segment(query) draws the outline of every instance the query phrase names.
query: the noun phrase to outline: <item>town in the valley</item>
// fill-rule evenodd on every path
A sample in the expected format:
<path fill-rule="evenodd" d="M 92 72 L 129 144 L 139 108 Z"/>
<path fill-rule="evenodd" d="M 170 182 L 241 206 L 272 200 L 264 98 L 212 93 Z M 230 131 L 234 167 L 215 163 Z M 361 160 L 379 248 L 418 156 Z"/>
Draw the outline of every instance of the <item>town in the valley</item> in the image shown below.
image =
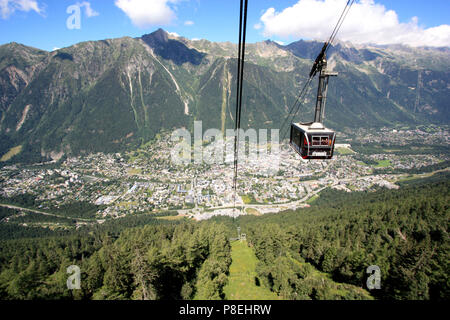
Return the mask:
<path fill-rule="evenodd" d="M 424 145 L 450 147 L 450 138 L 447 128 L 421 129 L 405 129 L 361 130 L 351 133 L 339 132 L 333 160 L 304 161 L 290 148 L 287 142 L 275 146 L 271 144 L 255 146 L 258 151 L 257 157 L 241 157 L 238 168 L 237 195 L 233 189 L 233 154 L 224 155 L 223 160 L 209 165 L 206 160 L 199 164 L 192 161 L 176 164 L 172 159 L 172 151 L 176 144 L 169 133 L 159 135 L 151 142 L 132 152 L 108 154 L 99 153 L 66 158 L 54 163 L 27 165 L 19 164 L 4 166 L 0 169 L 0 192 L 2 206 L 9 206 L 8 199 L 25 194 L 33 196 L 38 205 L 33 208 L 37 213 L 52 214 L 52 210 L 70 203 L 83 202 L 98 207 L 92 223 L 101 223 L 108 219 L 132 215 L 171 212 L 171 218 L 184 218 L 202 220 L 218 215 L 234 216 L 248 214 L 259 215 L 308 206 L 320 196 L 320 192 L 329 187 L 347 192 L 372 191 L 381 188 L 396 189 L 399 181 L 432 174 L 421 169 L 437 165 L 449 160 L 448 152 L 428 152 Z M 203 144 L 203 153 L 209 153 L 220 144 L 234 143 L 230 140 L 219 140 Z M 374 149 L 370 152 L 357 151 L 352 145 L 383 147 Z M 17 210 L 31 209 L 14 206 Z"/>

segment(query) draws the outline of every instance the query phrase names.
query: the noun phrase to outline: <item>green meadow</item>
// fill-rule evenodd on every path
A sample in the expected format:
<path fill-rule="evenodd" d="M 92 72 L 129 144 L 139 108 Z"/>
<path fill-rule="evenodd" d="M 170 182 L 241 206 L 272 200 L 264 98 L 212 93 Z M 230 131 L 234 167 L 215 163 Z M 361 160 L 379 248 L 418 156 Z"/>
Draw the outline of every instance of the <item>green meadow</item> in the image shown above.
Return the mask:
<path fill-rule="evenodd" d="M 236 241 L 232 243 L 232 250 L 231 255 L 232 259 L 232 263 L 230 267 L 230 273 L 228 279 L 228 283 L 224 288 L 226 299 L 231 300 L 275 300 L 280 298 L 277 295 L 261 285 L 257 285 L 256 277 L 257 279 L 256 266 L 258 261 L 252 248 L 248 246 L 246 241 Z"/>

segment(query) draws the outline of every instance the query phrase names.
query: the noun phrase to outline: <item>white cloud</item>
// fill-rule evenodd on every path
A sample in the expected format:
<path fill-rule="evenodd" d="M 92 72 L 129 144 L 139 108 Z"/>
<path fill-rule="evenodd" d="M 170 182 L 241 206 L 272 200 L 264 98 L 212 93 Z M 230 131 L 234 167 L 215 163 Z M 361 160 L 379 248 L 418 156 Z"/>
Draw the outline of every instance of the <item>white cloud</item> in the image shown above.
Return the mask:
<path fill-rule="evenodd" d="M 56 47 L 55 46 L 52 50 L 52 52 L 55 51 L 57 51 L 61 49 L 62 48 Z"/>
<path fill-rule="evenodd" d="M 285 45 L 285 43 L 284 42 L 275 40 L 274 42 L 280 45 Z"/>
<path fill-rule="evenodd" d="M 254 29 L 259 30 L 262 28 L 262 24 L 260 23 L 258 23 L 254 25 Z"/>
<path fill-rule="evenodd" d="M 168 32 L 168 34 L 174 37 L 180 37 L 180 35 L 175 32 Z"/>
<path fill-rule="evenodd" d="M 186 26 L 190 26 L 194 25 L 194 22 L 190 20 L 186 21 L 185 21 L 184 25 Z"/>
<path fill-rule="evenodd" d="M 176 17 L 174 10 L 170 5 L 178 2 L 180 0 L 116 0 L 115 5 L 123 11 L 132 21 L 137 27 L 144 28 L 153 25 L 169 25 Z"/>
<path fill-rule="evenodd" d="M 372 0 L 360 0 L 353 5 L 337 37 L 342 40 L 358 43 L 392 44 L 399 43 L 414 46 L 450 46 L 450 25 L 442 25 L 427 29 L 419 26 L 418 17 L 413 17 L 408 23 L 400 23 L 396 11 L 388 10 L 382 5 L 376 3 Z M 264 27 L 263 32 L 264 36 L 278 36 L 286 38 L 290 37 L 314 39 L 324 41 L 328 39 L 345 5 L 348 0 L 299 0 L 296 4 L 279 12 L 272 8 L 267 9 L 259 19 Z"/>
<path fill-rule="evenodd" d="M 0 7 L 1 15 L 3 19 L 6 19 L 12 14 L 16 11 L 26 11 L 24 12 L 34 11 L 39 14 L 43 14 L 43 8 L 39 6 L 36 0 L 0 0 Z"/>
<path fill-rule="evenodd" d="M 88 18 L 97 16 L 100 14 L 93 9 L 92 8 L 90 2 L 85 1 L 81 3 L 76 3 L 81 7 L 85 7 L 85 11 L 86 15 Z"/>

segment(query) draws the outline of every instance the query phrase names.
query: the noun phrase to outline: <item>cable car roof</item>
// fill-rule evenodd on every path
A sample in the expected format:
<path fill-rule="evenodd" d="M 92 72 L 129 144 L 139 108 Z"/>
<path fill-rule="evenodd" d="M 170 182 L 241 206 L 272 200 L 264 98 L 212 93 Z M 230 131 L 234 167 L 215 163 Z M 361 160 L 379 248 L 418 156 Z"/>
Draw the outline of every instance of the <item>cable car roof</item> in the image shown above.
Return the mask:
<path fill-rule="evenodd" d="M 334 131 L 321 125 L 321 127 L 319 127 L 313 126 L 317 123 L 292 123 L 293 126 L 295 126 L 301 130 L 310 133 L 334 133 Z"/>

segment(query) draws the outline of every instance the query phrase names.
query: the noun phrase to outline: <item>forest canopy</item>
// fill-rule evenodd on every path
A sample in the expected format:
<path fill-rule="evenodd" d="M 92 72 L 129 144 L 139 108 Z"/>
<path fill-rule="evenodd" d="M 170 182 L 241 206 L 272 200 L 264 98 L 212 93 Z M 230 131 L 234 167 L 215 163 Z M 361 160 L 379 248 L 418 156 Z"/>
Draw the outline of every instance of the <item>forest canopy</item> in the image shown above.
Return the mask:
<path fill-rule="evenodd" d="M 449 284 L 449 182 L 447 172 L 426 179 L 405 182 L 399 190 L 381 189 L 375 192 L 349 193 L 328 189 L 308 208 L 261 216 L 243 216 L 234 220 L 223 216 L 199 223 L 187 220 L 165 221 L 146 216 L 138 216 L 108 222 L 101 226 L 80 228 L 76 231 L 64 232 L 47 230 L 42 232 L 11 229 L 11 235 L 0 240 L 0 299 L 104 299 L 108 300 L 121 299 L 226 299 L 223 289 L 228 281 L 231 253 L 230 237 L 235 237 L 237 225 L 247 234 L 247 242 L 258 258 L 257 281 L 283 299 L 421 299 L 446 300 L 450 297 Z M 68 276 L 66 268 L 75 264 L 81 268 L 81 290 L 68 290 L 66 284 Z M 367 267 L 377 265 L 381 272 L 381 290 L 367 290 Z M 5 209 L 0 212 L 2 218 L 9 217 L 13 212 Z"/>

